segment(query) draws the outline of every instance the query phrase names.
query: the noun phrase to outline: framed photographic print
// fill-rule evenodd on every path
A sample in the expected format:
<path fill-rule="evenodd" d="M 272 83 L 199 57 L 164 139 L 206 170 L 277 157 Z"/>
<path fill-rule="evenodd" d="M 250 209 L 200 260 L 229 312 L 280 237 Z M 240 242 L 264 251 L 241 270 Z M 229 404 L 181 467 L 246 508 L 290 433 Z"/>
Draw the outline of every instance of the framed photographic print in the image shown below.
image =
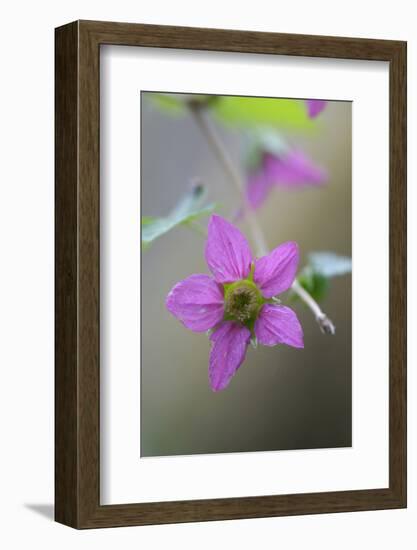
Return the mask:
<path fill-rule="evenodd" d="M 76 21 L 56 29 L 56 520 L 75 529 L 398 508 L 406 507 L 406 42 L 84 21 Z"/>

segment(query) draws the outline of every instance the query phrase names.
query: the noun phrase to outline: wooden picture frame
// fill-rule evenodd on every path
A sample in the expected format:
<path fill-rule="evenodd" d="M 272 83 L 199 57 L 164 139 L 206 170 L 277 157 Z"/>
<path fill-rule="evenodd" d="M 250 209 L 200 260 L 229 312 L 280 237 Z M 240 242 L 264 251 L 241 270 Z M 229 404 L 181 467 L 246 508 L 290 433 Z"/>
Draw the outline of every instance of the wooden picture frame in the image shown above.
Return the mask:
<path fill-rule="evenodd" d="M 56 29 L 56 166 L 56 270 L 55 465 L 55 520 L 76 528 L 92 528 L 340 512 L 406 507 L 406 42 L 284 34 L 85 21 L 77 21 Z M 185 501 L 114 505 L 100 505 L 100 464 L 99 460 L 100 430 L 99 277 L 99 82 L 100 46 L 105 44 L 183 49 L 381 61 L 389 62 L 390 101 L 389 130 L 389 200 L 390 210 L 389 289 L 390 297 L 389 324 L 389 487 L 378 489 Z"/>

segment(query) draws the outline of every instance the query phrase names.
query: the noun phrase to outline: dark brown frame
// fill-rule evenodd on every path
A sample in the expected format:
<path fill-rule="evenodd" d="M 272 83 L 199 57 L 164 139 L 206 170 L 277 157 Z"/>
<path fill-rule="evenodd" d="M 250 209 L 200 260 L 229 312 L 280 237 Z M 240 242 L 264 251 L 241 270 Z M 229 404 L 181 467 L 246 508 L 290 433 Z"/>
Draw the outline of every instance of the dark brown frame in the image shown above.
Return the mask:
<path fill-rule="evenodd" d="M 400 508 L 406 507 L 406 42 L 253 32 L 85 21 L 77 21 L 56 29 L 56 166 L 56 370 L 55 435 L 56 441 L 55 492 L 55 521 L 77 528 L 92 528 L 152 524 Z M 389 449 L 389 488 L 319 493 L 119 505 L 100 505 L 99 494 L 99 376 L 99 52 L 101 44 L 111 44 L 201 50 L 385 61 L 389 62 L 390 94 L 390 271 Z"/>

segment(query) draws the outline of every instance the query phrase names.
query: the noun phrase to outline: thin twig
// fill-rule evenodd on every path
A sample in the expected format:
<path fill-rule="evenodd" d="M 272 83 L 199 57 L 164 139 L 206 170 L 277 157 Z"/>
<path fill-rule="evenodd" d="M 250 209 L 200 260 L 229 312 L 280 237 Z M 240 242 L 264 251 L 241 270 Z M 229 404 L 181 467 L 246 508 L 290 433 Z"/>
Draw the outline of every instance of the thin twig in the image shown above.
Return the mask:
<path fill-rule="evenodd" d="M 260 257 L 266 255 L 268 251 L 266 240 L 255 213 L 250 207 L 246 199 L 243 181 L 230 158 L 224 148 L 202 105 L 191 100 L 188 104 L 191 113 L 213 152 L 222 166 L 228 177 L 235 187 L 242 199 L 243 213 L 249 224 L 254 241 L 257 254 Z M 300 284 L 296 278 L 292 285 L 292 289 L 313 313 L 321 331 L 326 334 L 335 334 L 335 328 L 332 322 L 322 310 L 314 299 Z"/>
<path fill-rule="evenodd" d="M 190 102 L 190 110 L 193 115 L 195 120 L 206 139 L 213 152 L 223 167 L 228 177 L 235 187 L 240 196 L 244 197 L 244 187 L 241 178 L 229 156 L 224 149 L 213 127 L 208 118 L 204 109 L 198 104 Z M 242 204 L 243 208 L 244 216 L 248 221 L 255 244 L 256 249 L 258 256 L 263 256 L 268 253 L 268 249 L 266 241 L 262 231 L 257 221 L 256 216 L 253 211 L 249 206 L 245 198 L 243 198 Z"/>
<path fill-rule="evenodd" d="M 296 278 L 292 285 L 292 289 L 299 297 L 307 305 L 314 315 L 317 322 L 322 332 L 326 334 L 335 334 L 335 327 L 331 320 L 327 316 L 321 309 L 317 302 L 313 298 L 302 286 Z"/>

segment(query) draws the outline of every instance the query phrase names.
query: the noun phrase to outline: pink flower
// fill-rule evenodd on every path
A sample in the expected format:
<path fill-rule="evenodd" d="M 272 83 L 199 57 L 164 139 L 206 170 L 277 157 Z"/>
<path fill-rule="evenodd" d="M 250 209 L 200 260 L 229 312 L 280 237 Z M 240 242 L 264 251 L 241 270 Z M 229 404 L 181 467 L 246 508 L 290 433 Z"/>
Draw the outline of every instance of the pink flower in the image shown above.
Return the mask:
<path fill-rule="evenodd" d="M 309 99 L 311 100 L 306 100 L 306 104 L 308 113 L 309 118 L 314 118 L 320 114 L 325 108 L 327 104 L 327 101 L 325 100 Z"/>
<path fill-rule="evenodd" d="M 299 260 L 298 247 L 295 242 L 287 242 L 279 246 L 266 256 L 259 258 L 253 258 L 247 240 L 237 228 L 218 215 L 212 215 L 209 222 L 205 254 L 206 261 L 213 277 L 203 274 L 194 274 L 176 284 L 169 293 L 166 299 L 166 308 L 188 328 L 195 332 L 213 331 L 210 336 L 211 348 L 209 363 L 209 379 L 212 390 L 216 392 L 225 388 L 244 360 L 251 337 L 255 337 L 259 343 L 268 346 L 285 344 L 298 348 L 303 348 L 303 331 L 295 312 L 288 307 L 277 304 L 273 298 L 290 288 L 295 278 Z"/>
<path fill-rule="evenodd" d="M 246 194 L 249 205 L 256 210 L 266 199 L 269 193 L 274 186 L 280 186 L 295 189 L 299 189 L 308 186 L 317 186 L 326 182 L 328 177 L 326 171 L 322 168 L 314 164 L 312 160 L 299 150 L 292 150 L 278 156 L 278 155 L 267 152 L 263 154 L 260 166 L 249 174 L 247 181 Z"/>

